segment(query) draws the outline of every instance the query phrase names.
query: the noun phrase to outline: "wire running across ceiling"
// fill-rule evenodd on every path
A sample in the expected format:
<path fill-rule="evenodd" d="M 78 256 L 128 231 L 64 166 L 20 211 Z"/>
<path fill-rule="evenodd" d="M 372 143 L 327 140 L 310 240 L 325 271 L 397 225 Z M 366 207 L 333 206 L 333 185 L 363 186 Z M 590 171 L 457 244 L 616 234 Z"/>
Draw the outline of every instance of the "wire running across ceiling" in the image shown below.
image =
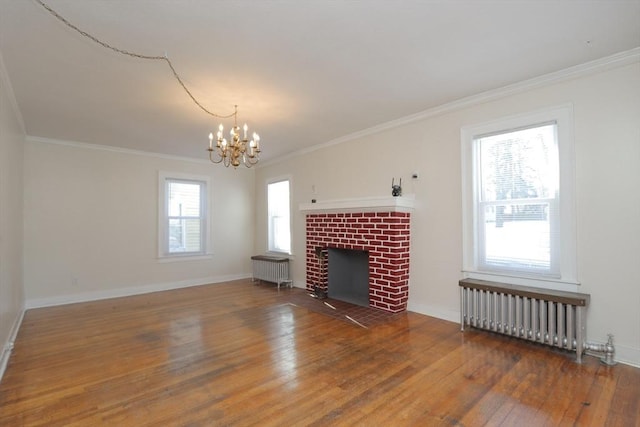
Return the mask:
<path fill-rule="evenodd" d="M 58 20 L 84 37 L 89 39 L 105 48 L 120 54 L 140 59 L 149 60 L 162 61 L 166 63 L 171 70 L 174 77 L 193 102 L 204 112 L 214 117 L 224 119 L 237 116 L 237 108 L 233 113 L 226 115 L 217 114 L 204 107 L 195 97 L 187 87 L 178 74 L 173 64 L 166 54 L 161 56 L 146 55 L 128 51 L 111 45 L 90 34 L 74 25 L 41 0 L 34 0 L 38 3 Z"/>

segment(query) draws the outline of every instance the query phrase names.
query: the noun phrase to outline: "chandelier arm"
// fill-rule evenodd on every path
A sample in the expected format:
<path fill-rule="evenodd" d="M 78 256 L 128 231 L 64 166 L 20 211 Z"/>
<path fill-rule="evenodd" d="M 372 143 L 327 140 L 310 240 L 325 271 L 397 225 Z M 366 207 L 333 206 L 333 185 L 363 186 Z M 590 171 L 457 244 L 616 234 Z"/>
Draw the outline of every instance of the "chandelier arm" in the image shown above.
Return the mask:
<path fill-rule="evenodd" d="M 215 152 L 217 153 L 219 158 L 216 162 L 216 160 L 213 160 L 213 150 L 208 150 L 209 152 L 209 159 L 212 163 L 216 164 L 220 163 L 223 159 L 223 155 L 222 157 L 219 152 Z"/>
<path fill-rule="evenodd" d="M 247 156 L 244 161 L 246 167 L 250 168 L 251 167 L 259 162 L 259 158 L 256 156 L 254 156 L 254 160 L 249 156 Z"/>
<path fill-rule="evenodd" d="M 253 165 L 257 164 L 259 162 L 259 158 L 258 157 L 254 157 L 254 159 L 249 158 L 249 163 Z"/>

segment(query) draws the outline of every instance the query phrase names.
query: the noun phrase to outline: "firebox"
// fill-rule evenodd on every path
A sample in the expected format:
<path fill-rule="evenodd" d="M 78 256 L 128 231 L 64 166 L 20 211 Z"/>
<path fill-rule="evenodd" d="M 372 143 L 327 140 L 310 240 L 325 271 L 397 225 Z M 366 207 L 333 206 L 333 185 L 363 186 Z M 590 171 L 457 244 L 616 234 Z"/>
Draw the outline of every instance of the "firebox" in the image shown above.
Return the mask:
<path fill-rule="evenodd" d="M 328 248 L 328 297 L 362 306 L 369 307 L 369 253 L 366 251 L 332 248 Z"/>

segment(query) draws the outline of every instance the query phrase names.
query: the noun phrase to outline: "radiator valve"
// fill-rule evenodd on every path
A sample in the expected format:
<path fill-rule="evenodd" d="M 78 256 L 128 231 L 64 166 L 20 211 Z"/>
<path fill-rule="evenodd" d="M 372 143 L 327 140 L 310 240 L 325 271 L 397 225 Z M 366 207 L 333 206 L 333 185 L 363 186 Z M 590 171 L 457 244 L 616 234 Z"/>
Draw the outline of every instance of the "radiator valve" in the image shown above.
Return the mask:
<path fill-rule="evenodd" d="M 615 352 L 615 348 L 613 342 L 613 334 L 608 334 L 608 339 L 606 344 L 592 343 L 585 343 L 585 350 L 590 353 L 596 353 L 601 356 L 601 362 L 607 365 L 612 366 L 617 363 L 614 359 Z"/>
<path fill-rule="evenodd" d="M 608 340 L 606 344 L 605 345 L 605 354 L 603 358 L 601 359 L 603 363 L 604 363 L 611 366 L 616 364 L 615 360 L 614 359 L 615 352 L 615 348 L 613 344 L 613 334 L 608 334 Z"/>

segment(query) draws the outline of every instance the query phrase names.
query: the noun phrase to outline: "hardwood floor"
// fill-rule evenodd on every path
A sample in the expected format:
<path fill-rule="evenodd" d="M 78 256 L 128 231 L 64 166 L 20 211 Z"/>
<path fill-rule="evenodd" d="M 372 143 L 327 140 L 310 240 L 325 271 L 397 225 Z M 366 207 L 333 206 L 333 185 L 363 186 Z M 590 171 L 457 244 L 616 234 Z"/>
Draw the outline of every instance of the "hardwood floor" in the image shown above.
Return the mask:
<path fill-rule="evenodd" d="M 256 425 L 264 426 L 335 425 L 396 426 L 407 425 L 510 426 L 568 425 L 595 426 L 640 426 L 640 370 L 622 364 L 611 368 L 588 356 L 580 366 L 571 354 L 485 332 L 459 331 L 460 325 L 413 313 L 403 313 L 366 328 L 291 303 L 303 291 L 253 285 L 247 280 L 102 301 L 30 310 L 26 314 L 0 388 L 0 426 L 185 426 Z"/>

